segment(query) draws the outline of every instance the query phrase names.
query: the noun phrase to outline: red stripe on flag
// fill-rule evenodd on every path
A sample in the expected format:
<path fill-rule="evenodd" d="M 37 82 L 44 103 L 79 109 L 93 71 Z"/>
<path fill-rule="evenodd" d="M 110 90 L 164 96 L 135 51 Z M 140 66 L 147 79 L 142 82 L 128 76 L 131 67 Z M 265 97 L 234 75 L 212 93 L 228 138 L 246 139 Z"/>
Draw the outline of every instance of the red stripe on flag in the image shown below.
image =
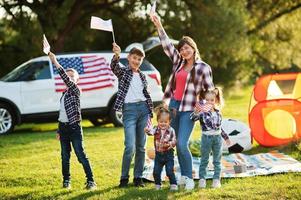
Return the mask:
<path fill-rule="evenodd" d="M 80 81 L 78 84 L 79 86 L 84 85 L 94 84 L 102 82 L 104 82 L 109 81 L 114 79 L 108 78 L 107 79 L 97 80 L 98 81 L 85 82 L 81 83 Z M 58 86 L 62 86 L 66 84 L 62 82 L 61 82 L 56 82 L 55 85 Z"/>
<path fill-rule="evenodd" d="M 109 87 L 113 87 L 115 85 L 111 84 L 106 84 L 108 85 L 98 86 L 92 87 L 84 89 L 80 89 L 83 91 L 88 91 L 92 90 L 101 89 Z M 57 89 L 54 91 L 59 92 L 63 92 L 66 90 L 64 89 Z"/>

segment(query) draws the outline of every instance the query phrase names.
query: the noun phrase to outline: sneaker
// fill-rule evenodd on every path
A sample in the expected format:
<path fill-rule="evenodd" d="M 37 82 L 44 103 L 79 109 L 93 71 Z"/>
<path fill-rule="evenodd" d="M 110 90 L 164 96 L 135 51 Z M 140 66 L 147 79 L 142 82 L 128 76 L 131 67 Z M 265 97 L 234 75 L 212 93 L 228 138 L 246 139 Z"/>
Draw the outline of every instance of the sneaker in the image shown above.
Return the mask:
<path fill-rule="evenodd" d="M 155 189 L 158 190 L 162 189 L 161 188 L 161 185 L 155 185 Z"/>
<path fill-rule="evenodd" d="M 220 188 L 221 187 L 221 183 L 219 179 L 213 179 L 212 186 L 212 188 Z"/>
<path fill-rule="evenodd" d="M 63 183 L 63 188 L 70 189 L 71 189 L 71 182 L 68 180 L 64 180 Z"/>
<path fill-rule="evenodd" d="M 199 182 L 199 188 L 206 188 L 206 179 L 200 179 Z"/>
<path fill-rule="evenodd" d="M 185 176 L 181 176 L 180 179 L 180 181 L 179 179 L 177 185 L 181 186 L 179 187 L 184 187 L 186 182 L 186 178 L 189 178 Z"/>
<path fill-rule="evenodd" d="M 145 187 L 144 182 L 143 184 L 143 179 L 141 178 L 134 178 L 133 183 L 134 181 L 134 186 L 137 187 Z"/>
<path fill-rule="evenodd" d="M 87 181 L 86 185 L 86 189 L 89 190 L 93 190 L 97 189 L 97 186 L 95 182 L 93 181 Z"/>
<path fill-rule="evenodd" d="M 185 183 L 185 190 L 193 190 L 195 185 L 194 180 L 187 177 Z"/>
<path fill-rule="evenodd" d="M 128 186 L 129 179 L 122 179 L 121 178 L 120 183 L 118 187 L 120 188 L 124 188 Z"/>
<path fill-rule="evenodd" d="M 170 191 L 177 191 L 178 189 L 178 185 L 174 184 L 171 184 L 170 187 Z"/>

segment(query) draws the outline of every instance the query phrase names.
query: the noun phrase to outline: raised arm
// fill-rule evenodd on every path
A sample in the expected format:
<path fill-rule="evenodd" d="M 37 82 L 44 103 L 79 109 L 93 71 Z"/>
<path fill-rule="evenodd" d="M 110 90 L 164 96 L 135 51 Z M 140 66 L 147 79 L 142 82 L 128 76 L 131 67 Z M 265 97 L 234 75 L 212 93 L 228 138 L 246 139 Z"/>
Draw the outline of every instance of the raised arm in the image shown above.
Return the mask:
<path fill-rule="evenodd" d="M 178 66 L 179 62 L 181 61 L 181 57 L 178 51 L 173 44 L 166 33 L 161 23 L 161 21 L 157 14 L 152 16 L 151 15 L 151 19 L 155 26 L 156 26 L 159 36 L 163 49 L 166 54 L 171 60 L 173 62 L 173 66 L 174 68 Z"/>
<path fill-rule="evenodd" d="M 58 72 L 60 76 L 64 82 L 66 86 L 74 91 L 78 94 L 80 94 L 80 91 L 77 86 L 75 82 L 74 83 L 66 73 L 64 69 L 59 63 L 56 58 L 55 54 L 51 52 L 50 51 L 48 55 L 51 61 L 55 66 L 58 71 Z"/>
<path fill-rule="evenodd" d="M 118 78 L 120 78 L 123 74 L 124 71 L 120 66 L 119 62 L 121 50 L 119 46 L 115 43 L 113 43 L 113 49 L 114 55 L 111 61 L 110 67 L 113 72 L 117 77 Z"/>

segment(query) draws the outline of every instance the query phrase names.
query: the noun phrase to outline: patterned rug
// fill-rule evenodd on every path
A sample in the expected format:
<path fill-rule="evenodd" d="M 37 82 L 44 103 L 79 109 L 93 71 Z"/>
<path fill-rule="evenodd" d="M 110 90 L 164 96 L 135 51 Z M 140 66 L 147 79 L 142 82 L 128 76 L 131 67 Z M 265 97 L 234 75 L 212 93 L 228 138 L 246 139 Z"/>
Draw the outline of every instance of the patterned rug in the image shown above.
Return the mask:
<path fill-rule="evenodd" d="M 248 177 L 252 176 L 273 174 L 278 173 L 297 172 L 301 172 L 301 162 L 298 161 L 284 154 L 277 151 L 272 151 L 274 152 L 256 154 L 254 155 L 246 155 L 241 153 L 225 155 L 222 158 L 222 172 L 221 176 L 225 178 L 244 177 Z M 144 170 L 142 177 L 150 181 L 153 181 L 153 171 L 154 159 L 146 158 Z M 199 172 L 200 158 L 196 157 L 193 157 L 193 179 L 199 179 Z M 212 157 L 210 156 L 209 164 L 207 170 L 207 179 L 211 179 L 213 176 L 213 172 Z M 178 181 L 181 175 L 177 157 L 175 157 L 175 164 L 174 169 Z M 245 172 L 239 173 L 235 173 L 234 169 L 234 165 L 244 166 Z M 166 180 L 165 168 L 163 168 L 162 175 L 162 180 Z"/>

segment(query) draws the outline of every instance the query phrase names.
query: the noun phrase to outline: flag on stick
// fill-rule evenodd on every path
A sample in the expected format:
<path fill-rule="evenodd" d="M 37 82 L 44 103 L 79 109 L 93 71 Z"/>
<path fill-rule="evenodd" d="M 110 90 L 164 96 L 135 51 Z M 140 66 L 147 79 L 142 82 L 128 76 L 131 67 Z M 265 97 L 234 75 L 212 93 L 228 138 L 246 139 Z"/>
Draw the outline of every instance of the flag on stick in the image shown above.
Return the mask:
<path fill-rule="evenodd" d="M 44 33 L 43 35 L 43 51 L 47 56 L 49 54 L 50 50 L 50 46 Z"/>
<path fill-rule="evenodd" d="M 155 15 L 156 9 L 156 0 L 154 1 L 149 14 L 151 17 Z"/>
<path fill-rule="evenodd" d="M 114 32 L 113 28 L 112 21 L 111 19 L 107 20 L 104 20 L 98 17 L 92 16 L 91 18 L 90 27 L 91 29 L 95 29 L 100 30 L 112 32 L 113 40 L 114 44 L 115 43 L 115 39 Z"/>

